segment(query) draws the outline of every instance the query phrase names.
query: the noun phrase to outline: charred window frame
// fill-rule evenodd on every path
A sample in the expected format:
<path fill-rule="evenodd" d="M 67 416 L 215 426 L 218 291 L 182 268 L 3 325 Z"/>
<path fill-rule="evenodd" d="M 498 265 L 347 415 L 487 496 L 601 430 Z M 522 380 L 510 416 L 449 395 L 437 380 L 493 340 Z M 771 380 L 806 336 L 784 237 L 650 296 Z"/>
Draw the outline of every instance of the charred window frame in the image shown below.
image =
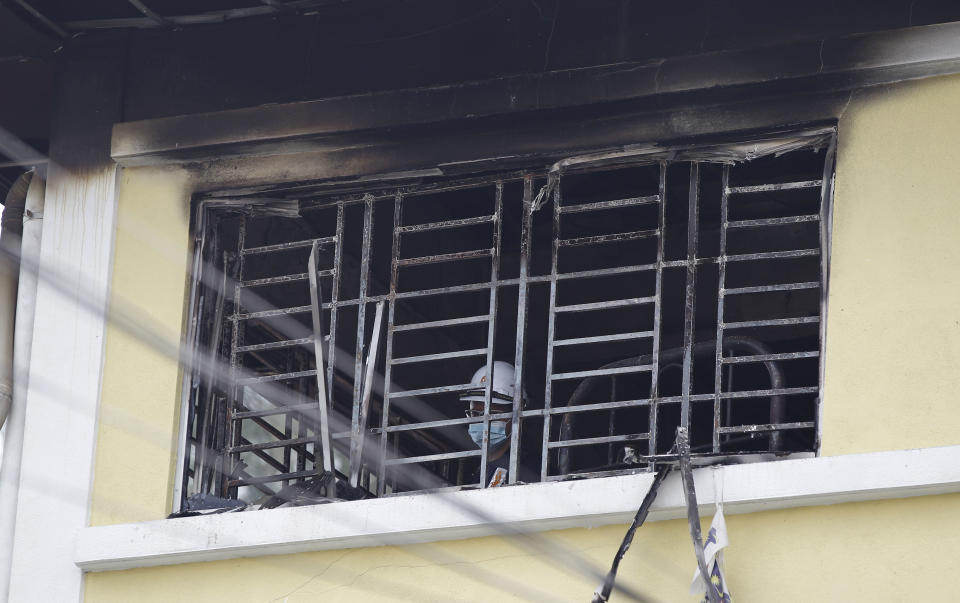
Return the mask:
<path fill-rule="evenodd" d="M 822 380 L 835 130 L 824 128 L 734 142 L 620 150 L 567 158 L 547 167 L 452 178 L 340 186 L 288 186 L 207 196 L 197 203 L 191 338 L 199 359 L 185 394 L 188 413 L 180 497 L 202 493 L 249 501 L 295 487 L 314 489 L 326 466 L 368 496 L 487 486 L 488 451 L 466 438 L 467 425 L 482 422 L 487 439 L 491 421 L 510 422 L 509 482 L 544 481 L 647 471 L 668 454 L 677 425 L 689 427 L 694 458 L 817 452 Z M 517 366 L 512 412 L 492 413 L 489 382 L 482 417 L 465 417 L 459 398 L 476 368 L 502 359 Z"/>

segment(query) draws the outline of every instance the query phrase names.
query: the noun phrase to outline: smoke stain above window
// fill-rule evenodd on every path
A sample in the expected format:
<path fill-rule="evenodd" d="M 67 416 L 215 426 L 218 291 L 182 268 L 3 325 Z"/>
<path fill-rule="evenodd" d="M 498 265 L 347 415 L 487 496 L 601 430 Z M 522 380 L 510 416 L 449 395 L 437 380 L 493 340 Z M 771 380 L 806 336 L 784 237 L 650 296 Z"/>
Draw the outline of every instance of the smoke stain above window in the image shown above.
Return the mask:
<path fill-rule="evenodd" d="M 834 131 L 827 129 L 796 136 L 770 136 L 756 143 L 686 147 L 654 153 L 599 154 L 535 169 L 342 187 L 289 189 L 199 199 L 196 224 L 198 238 L 193 337 L 198 351 L 231 366 L 230 377 L 212 381 L 194 375 L 190 395 L 184 498 L 206 495 L 268 506 L 644 472 L 671 456 L 676 428 L 688 427 L 694 461 L 704 463 L 816 451 L 821 390 Z M 324 472 L 324 464 L 337 474 L 337 485 Z"/>

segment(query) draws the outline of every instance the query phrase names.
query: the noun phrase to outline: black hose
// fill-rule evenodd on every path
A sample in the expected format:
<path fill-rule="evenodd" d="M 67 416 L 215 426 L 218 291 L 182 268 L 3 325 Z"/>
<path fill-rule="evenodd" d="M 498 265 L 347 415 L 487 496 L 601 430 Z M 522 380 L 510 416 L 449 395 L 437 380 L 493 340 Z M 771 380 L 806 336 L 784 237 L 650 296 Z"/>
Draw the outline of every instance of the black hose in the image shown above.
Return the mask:
<path fill-rule="evenodd" d="M 755 355 L 772 354 L 772 349 L 765 344 L 753 338 L 742 336 L 726 336 L 723 342 L 723 352 L 745 352 Z M 570 396 L 567 406 L 579 405 L 585 403 L 588 396 L 595 387 L 610 377 L 606 376 L 595 376 L 584 379 Z M 653 364 L 653 353 L 611 362 L 599 368 L 604 369 Z M 683 359 L 683 347 L 678 347 L 659 352 L 660 373 L 671 363 Z M 770 380 L 770 388 L 775 390 L 783 387 L 783 374 L 775 361 L 764 361 Z M 770 396 L 770 423 L 778 423 L 782 421 L 784 404 L 784 397 L 780 395 Z M 559 440 L 573 439 L 573 431 L 577 413 L 565 413 L 561 422 Z M 561 474 L 569 474 L 571 461 L 570 448 L 559 448 L 558 466 Z M 716 346 L 714 341 L 705 341 L 693 345 L 692 356 L 696 357 L 715 350 Z M 779 439 L 771 438 L 771 451 L 776 451 L 779 447 Z"/>

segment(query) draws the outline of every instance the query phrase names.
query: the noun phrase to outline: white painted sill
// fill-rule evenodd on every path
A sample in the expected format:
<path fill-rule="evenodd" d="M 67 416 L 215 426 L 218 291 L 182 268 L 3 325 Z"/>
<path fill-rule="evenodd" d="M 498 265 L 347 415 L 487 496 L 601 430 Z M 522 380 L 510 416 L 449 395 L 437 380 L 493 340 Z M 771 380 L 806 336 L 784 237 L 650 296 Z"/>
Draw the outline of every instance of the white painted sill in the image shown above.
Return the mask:
<path fill-rule="evenodd" d="M 300 552 L 461 539 L 521 531 L 535 531 L 629 523 L 652 480 L 651 474 L 634 475 L 435 494 L 425 494 L 265 511 L 232 513 L 85 528 L 80 531 L 73 561 L 84 571 L 102 571 Z M 721 480 L 726 512 L 731 514 L 806 506 L 960 492 L 960 446 L 776 461 L 697 469 L 695 475 L 698 500 L 704 512 L 711 512 L 714 501 L 714 479 Z M 686 516 L 679 474 L 673 473 L 664 483 L 647 521 L 670 519 Z"/>

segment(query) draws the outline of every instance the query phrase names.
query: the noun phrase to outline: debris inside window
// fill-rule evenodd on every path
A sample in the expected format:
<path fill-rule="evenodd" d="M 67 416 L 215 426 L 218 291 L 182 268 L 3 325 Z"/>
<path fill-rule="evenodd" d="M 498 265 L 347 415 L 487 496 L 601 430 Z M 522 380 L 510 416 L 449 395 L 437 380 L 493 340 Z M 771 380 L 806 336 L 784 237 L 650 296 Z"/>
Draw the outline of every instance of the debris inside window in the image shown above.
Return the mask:
<path fill-rule="evenodd" d="M 492 172 L 459 179 L 433 175 L 405 181 L 366 181 L 340 187 L 293 186 L 200 199 L 196 221 L 198 274 L 193 298 L 196 348 L 231 367 L 229 379 L 192 378 L 184 498 L 200 494 L 273 506 L 444 489 L 477 488 L 648 471 L 669 456 L 678 426 L 687 429 L 693 462 L 816 451 L 834 132 L 823 130 L 750 142 L 638 152 L 601 153 L 520 171 Z"/>

